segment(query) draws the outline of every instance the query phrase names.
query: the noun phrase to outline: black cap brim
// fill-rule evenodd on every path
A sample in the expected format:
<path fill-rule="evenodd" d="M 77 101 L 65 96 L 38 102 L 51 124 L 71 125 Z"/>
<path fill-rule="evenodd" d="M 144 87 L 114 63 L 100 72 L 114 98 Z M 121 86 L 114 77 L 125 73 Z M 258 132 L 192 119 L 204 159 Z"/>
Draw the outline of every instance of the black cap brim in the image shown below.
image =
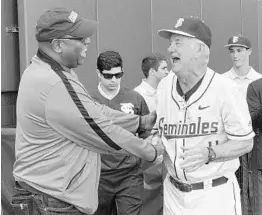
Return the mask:
<path fill-rule="evenodd" d="M 93 20 L 88 20 L 90 19 L 83 18 L 81 23 L 79 25 L 74 31 L 69 34 L 72 36 L 82 38 L 91 37 L 96 30 L 97 30 L 98 22 Z"/>
<path fill-rule="evenodd" d="M 223 47 L 229 48 L 233 46 L 240 47 L 248 48 L 248 49 L 252 47 L 245 46 L 247 45 L 239 44 L 233 43 L 235 44 L 228 44 Z"/>
<path fill-rule="evenodd" d="M 184 31 L 176 30 L 160 29 L 162 30 L 160 30 L 157 32 L 159 36 L 164 38 L 166 39 L 170 39 L 170 38 L 173 34 L 180 35 L 188 37 L 195 38 L 195 36 L 185 32 Z"/>

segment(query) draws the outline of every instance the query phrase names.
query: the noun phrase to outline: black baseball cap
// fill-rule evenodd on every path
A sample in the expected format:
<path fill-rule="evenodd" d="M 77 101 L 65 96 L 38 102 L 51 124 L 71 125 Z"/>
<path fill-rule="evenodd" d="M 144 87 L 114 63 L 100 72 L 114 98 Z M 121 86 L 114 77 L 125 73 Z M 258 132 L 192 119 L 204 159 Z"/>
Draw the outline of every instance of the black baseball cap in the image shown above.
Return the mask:
<path fill-rule="evenodd" d="M 189 16 L 191 17 L 182 17 L 177 20 L 176 24 L 173 29 L 162 29 L 158 31 L 158 35 L 166 39 L 170 38 L 172 34 L 175 34 L 193 38 L 195 38 L 201 41 L 206 44 L 210 49 L 211 45 L 211 41 L 212 35 L 210 28 L 204 23 L 204 21 L 197 17 Z"/>
<path fill-rule="evenodd" d="M 223 47 L 231 48 L 229 47 L 233 46 L 244 47 L 249 49 L 250 47 L 251 49 L 251 41 L 250 43 L 249 39 L 242 35 L 236 35 L 238 36 L 233 36 L 229 38 L 228 43 L 228 44 Z"/>
<path fill-rule="evenodd" d="M 68 35 L 79 38 L 83 38 L 90 37 L 96 30 L 98 23 L 97 21 L 88 19 L 81 16 L 77 13 L 75 11 L 71 11 L 64 8 L 56 8 L 49 10 L 42 15 L 37 22 L 35 35 L 38 42 L 49 41 L 55 39 L 63 38 Z"/>

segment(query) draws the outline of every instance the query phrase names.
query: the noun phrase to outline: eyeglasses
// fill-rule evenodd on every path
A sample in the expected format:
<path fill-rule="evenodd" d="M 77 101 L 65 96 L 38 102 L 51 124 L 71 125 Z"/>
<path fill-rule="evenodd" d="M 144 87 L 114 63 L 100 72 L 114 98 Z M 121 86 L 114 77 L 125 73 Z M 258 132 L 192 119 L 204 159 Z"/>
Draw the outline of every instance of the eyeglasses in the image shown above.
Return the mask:
<path fill-rule="evenodd" d="M 82 42 L 83 44 L 87 43 L 87 45 L 89 41 L 90 42 L 90 38 L 88 42 L 87 40 L 86 42 L 86 38 L 72 37 L 69 38 L 57 38 L 57 40 L 76 40 Z M 52 44 L 52 41 L 55 39 L 50 40 L 50 42 L 51 42 Z"/>
<path fill-rule="evenodd" d="M 124 72 L 123 72 L 112 74 L 102 73 L 101 71 L 101 73 L 105 79 L 112 79 L 114 77 L 117 79 L 121 78 L 123 76 Z"/>
<path fill-rule="evenodd" d="M 59 38 L 59 40 L 73 40 L 84 41 L 84 38 L 73 37 L 71 38 Z"/>

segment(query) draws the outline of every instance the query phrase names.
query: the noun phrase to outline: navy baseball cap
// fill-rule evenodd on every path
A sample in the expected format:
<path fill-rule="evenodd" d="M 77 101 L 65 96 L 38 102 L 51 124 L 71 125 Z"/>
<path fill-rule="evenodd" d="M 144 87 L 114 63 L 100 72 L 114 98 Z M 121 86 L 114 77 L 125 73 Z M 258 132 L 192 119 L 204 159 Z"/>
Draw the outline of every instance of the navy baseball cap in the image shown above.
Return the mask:
<path fill-rule="evenodd" d="M 193 17 L 191 16 L 189 17 L 183 17 L 178 19 L 176 24 L 173 29 L 162 29 L 158 31 L 158 35 L 166 39 L 170 38 L 172 34 L 175 34 L 193 38 L 195 38 L 201 41 L 206 44 L 210 49 L 211 45 L 211 41 L 212 35 L 210 28 L 204 23 L 204 21 L 197 17 Z"/>
<path fill-rule="evenodd" d="M 249 39 L 242 35 L 236 35 L 238 36 L 233 36 L 229 38 L 228 43 L 228 44 L 223 47 L 231 48 L 229 47 L 233 46 L 244 47 L 249 49 L 250 47 L 251 49 L 251 41 L 250 43 Z"/>
<path fill-rule="evenodd" d="M 99 23 L 93 20 L 90 20 L 81 16 L 74 11 L 70 11 L 64 8 L 56 8 L 49 10 L 42 15 L 37 22 L 35 35 L 38 42 L 49 41 L 55 39 L 63 38 L 68 35 L 79 38 L 83 38 L 90 37 L 96 30 L 98 24 Z"/>

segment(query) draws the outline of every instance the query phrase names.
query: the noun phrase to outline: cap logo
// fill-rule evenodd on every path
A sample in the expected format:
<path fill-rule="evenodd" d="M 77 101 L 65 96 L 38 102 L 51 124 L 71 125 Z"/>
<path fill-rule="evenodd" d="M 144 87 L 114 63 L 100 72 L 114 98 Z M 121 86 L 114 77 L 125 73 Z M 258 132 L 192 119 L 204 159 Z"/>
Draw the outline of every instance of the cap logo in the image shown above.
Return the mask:
<path fill-rule="evenodd" d="M 184 19 L 183 18 L 179 18 L 177 21 L 176 26 L 175 24 L 175 28 L 177 28 L 181 26 L 182 26 L 182 25 L 184 21 Z"/>
<path fill-rule="evenodd" d="M 76 21 L 78 14 L 76 12 L 72 11 L 69 16 L 70 17 L 68 17 L 71 22 L 74 23 Z"/>
<path fill-rule="evenodd" d="M 234 36 L 232 40 L 233 44 L 234 43 L 238 42 L 238 37 L 236 36 Z"/>

